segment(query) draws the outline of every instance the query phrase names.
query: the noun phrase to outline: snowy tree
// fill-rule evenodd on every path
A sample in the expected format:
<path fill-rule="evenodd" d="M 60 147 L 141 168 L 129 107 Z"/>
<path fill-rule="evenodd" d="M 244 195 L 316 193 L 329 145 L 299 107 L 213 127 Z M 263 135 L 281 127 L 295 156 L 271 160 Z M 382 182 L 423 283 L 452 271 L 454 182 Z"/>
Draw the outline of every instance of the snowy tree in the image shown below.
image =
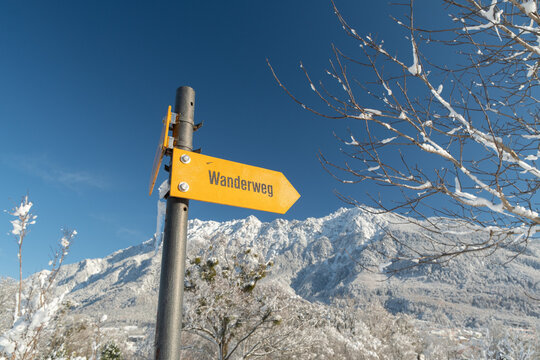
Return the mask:
<path fill-rule="evenodd" d="M 220 360 L 230 359 L 249 338 L 262 329 L 278 325 L 280 320 L 277 316 L 277 310 L 273 305 L 268 297 L 255 289 L 259 281 L 265 277 L 272 263 L 264 261 L 261 255 L 248 248 L 235 252 L 226 249 L 218 243 L 211 246 L 199 255 L 190 260 L 191 264 L 186 271 L 185 287 L 189 309 L 187 313 L 183 330 L 196 334 L 212 343 Z"/>
<path fill-rule="evenodd" d="M 342 336 L 354 339 L 355 343 L 346 346 L 354 351 L 345 352 L 351 354 L 350 358 L 389 360 L 396 359 L 419 359 L 425 347 L 422 343 L 420 331 L 414 327 L 412 319 L 404 314 L 394 315 L 390 313 L 377 301 L 371 301 L 366 305 L 365 299 L 351 298 L 343 298 L 341 299 L 334 299 L 333 308 L 330 322 L 337 328 Z"/>
<path fill-rule="evenodd" d="M 18 249 L 19 276 L 18 289 L 18 293 L 16 301 L 16 317 L 21 315 L 22 281 L 23 283 L 22 274 L 22 266 L 23 262 L 22 257 L 22 250 L 23 242 L 27 234 L 29 225 L 35 224 L 37 216 L 30 213 L 30 210 L 33 205 L 33 203 L 29 201 L 28 196 L 24 196 L 19 206 L 14 207 L 14 209 L 8 213 L 16 218 L 11 221 L 12 227 L 11 233 L 15 238 L 17 243 Z"/>
<path fill-rule="evenodd" d="M 525 250 L 528 243 L 536 239 L 540 223 L 536 193 L 539 186 L 540 171 L 536 165 L 540 154 L 538 71 L 540 55 L 540 20 L 536 0 L 439 0 L 449 17 L 440 21 L 440 28 L 426 29 L 417 24 L 413 10 L 424 2 L 409 0 L 406 21 L 394 18 L 396 30 L 405 36 L 406 53 L 393 50 L 375 35 L 358 33 L 333 2 L 336 15 L 346 34 L 359 45 L 360 55 L 333 47 L 334 57 L 327 72 L 332 82 L 314 82 L 302 64 L 302 69 L 311 88 L 328 110 L 306 104 L 285 87 L 269 64 L 277 82 L 298 104 L 317 115 L 330 119 L 350 119 L 360 124 L 362 132 L 349 131 L 350 140 L 338 136 L 346 162 L 339 163 L 320 153 L 320 161 L 330 174 L 343 183 L 354 184 L 366 181 L 380 185 L 386 191 L 370 198 L 380 211 L 400 214 L 403 222 L 412 222 L 426 229 L 429 245 L 422 248 L 409 248 L 404 256 L 418 263 L 445 262 L 460 254 L 475 252 L 489 253 L 503 247 L 512 250 L 516 256 Z M 339 193 L 344 202 L 358 206 L 364 206 L 356 199 Z M 359 76 L 350 75 L 355 66 L 362 71 Z M 452 241 L 444 236 L 449 233 L 466 236 L 454 236 Z M 471 233 L 483 233 L 471 242 Z M 393 236 L 396 242 L 407 248 L 398 236 Z"/>
<path fill-rule="evenodd" d="M 103 315 L 99 320 L 93 317 L 73 311 L 79 305 L 68 300 L 62 303 L 62 305 L 51 320 L 49 326 L 48 336 L 44 336 L 44 340 L 40 347 L 40 353 L 47 355 L 42 358 L 49 359 L 68 359 L 81 358 L 88 359 L 107 358 L 112 359 L 114 354 L 121 355 L 125 353 L 125 349 L 115 344 L 126 343 L 126 339 L 119 336 L 115 333 L 103 333 L 103 324 L 107 319 L 107 315 Z"/>
<path fill-rule="evenodd" d="M 43 271 L 23 281 L 22 276 L 22 245 L 28 232 L 28 226 L 34 224 L 37 216 L 30 213 L 32 204 L 26 195 L 19 205 L 9 213 L 17 219 L 11 221 L 12 227 L 11 233 L 16 237 L 18 248 L 19 270 L 19 280 L 13 322 L 10 328 L 0 336 L 0 356 L 4 356 L 9 359 L 34 359 L 39 353 L 39 347 L 48 324 L 60 307 L 64 296 L 55 294 L 55 281 L 74 238 L 77 234 L 76 230 L 62 229 L 62 236 L 49 264 L 52 269 Z"/>
<path fill-rule="evenodd" d="M 17 285 L 13 279 L 0 277 L 0 333 L 10 328 L 13 322 L 13 318 L 15 306 L 15 302 L 17 289 Z"/>
<path fill-rule="evenodd" d="M 184 349 L 191 354 L 197 354 L 195 358 L 202 358 L 201 353 L 208 355 L 208 344 L 212 345 L 212 353 L 220 360 L 240 358 L 290 358 L 295 354 L 304 354 L 312 352 L 314 346 L 312 332 L 307 331 L 320 321 L 321 316 L 316 316 L 308 302 L 281 288 L 279 284 L 261 284 L 272 266 L 272 261 L 266 261 L 263 256 L 254 249 L 228 244 L 218 241 L 190 260 L 190 265 L 186 271 L 186 313 L 182 331 L 193 334 L 206 341 L 199 345 L 193 343 L 193 337 L 183 337 Z"/>
<path fill-rule="evenodd" d="M 499 327 L 495 329 L 489 329 L 485 337 L 481 338 L 478 342 L 477 346 L 479 353 L 476 358 L 481 359 L 489 358 L 490 359 L 522 359 L 520 360 L 538 359 L 540 355 L 540 344 L 538 340 L 538 335 L 537 331 L 526 332 L 515 330 L 511 330 Z"/>

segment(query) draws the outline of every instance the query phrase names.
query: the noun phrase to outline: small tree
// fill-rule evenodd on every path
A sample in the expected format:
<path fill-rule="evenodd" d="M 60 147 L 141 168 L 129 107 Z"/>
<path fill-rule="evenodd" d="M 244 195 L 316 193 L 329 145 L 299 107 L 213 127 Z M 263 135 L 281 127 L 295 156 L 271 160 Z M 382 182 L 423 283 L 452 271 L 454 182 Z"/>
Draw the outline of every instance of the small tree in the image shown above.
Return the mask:
<path fill-rule="evenodd" d="M 18 289 L 18 293 L 16 301 L 16 316 L 21 316 L 21 305 L 23 281 L 22 276 L 22 250 L 23 242 L 28 232 L 28 226 L 36 223 L 37 215 L 30 214 L 30 210 L 33 205 L 33 203 L 28 200 L 28 196 L 24 196 L 19 206 L 14 207 L 9 214 L 15 217 L 16 219 L 11 221 L 12 227 L 11 233 L 13 234 L 16 240 L 18 248 L 19 275 Z"/>
<path fill-rule="evenodd" d="M 214 240 L 213 244 L 190 260 L 190 265 L 186 271 L 186 311 L 183 327 L 183 331 L 197 336 L 205 342 L 200 345 L 192 343 L 184 347 L 186 355 L 200 359 L 202 354 L 208 355 L 208 344 L 212 345 L 215 358 L 222 360 L 237 358 L 269 358 L 278 359 L 295 357 L 312 359 L 310 352 L 317 353 L 318 345 L 314 339 L 319 339 L 316 328 L 323 317 L 322 311 L 318 311 L 308 302 L 281 287 L 279 284 L 261 283 L 269 272 L 273 264 L 254 249 L 240 246 L 234 242 L 225 245 L 224 241 Z M 185 343 L 188 337 L 183 337 Z"/>
<path fill-rule="evenodd" d="M 123 359 L 122 354 L 120 349 L 116 344 L 112 343 L 109 343 L 104 346 L 103 347 L 100 354 L 100 359 L 103 360 L 119 360 Z"/>
<path fill-rule="evenodd" d="M 214 344 L 218 359 L 223 360 L 229 359 L 246 340 L 264 328 L 271 327 L 279 324 L 274 305 L 269 297 L 255 290 L 258 282 L 266 276 L 272 263 L 264 261 L 261 255 L 250 249 L 246 249 L 231 253 L 216 243 L 190 261 L 191 265 L 186 271 L 186 279 L 185 288 L 189 305 L 183 330 L 196 334 Z"/>
<path fill-rule="evenodd" d="M 0 354 L 10 359 L 34 359 L 39 353 L 39 347 L 46 327 L 60 306 L 64 295 L 55 296 L 54 291 L 56 278 L 77 232 L 74 230 L 62 229 L 62 236 L 49 264 L 52 269 L 43 271 L 23 281 L 22 276 L 22 245 L 28 232 L 28 226 L 34 224 L 37 216 L 31 214 L 30 210 L 33 204 L 28 199 L 26 195 L 19 205 L 9 213 L 17 218 L 11 222 L 13 227 L 12 234 L 16 236 L 18 247 L 19 271 L 19 279 L 14 318 L 11 328 L 0 336 Z"/>
<path fill-rule="evenodd" d="M 505 247 L 519 255 L 536 235 L 540 225 L 536 192 L 540 185 L 540 171 L 535 164 L 540 156 L 539 105 L 538 97 L 540 48 L 538 44 L 540 19 L 535 0 L 440 0 L 447 10 L 452 23 L 437 29 L 423 29 L 414 19 L 413 0 L 409 0 L 407 21 L 393 20 L 408 37 L 410 53 L 399 55 L 374 36 L 361 34 L 348 23 L 333 2 L 335 12 L 347 35 L 360 46 L 361 56 L 350 56 L 334 46 L 335 59 L 327 72 L 340 90 L 334 91 L 323 82 L 315 83 L 302 65 L 308 84 L 329 111 L 307 105 L 292 94 L 271 70 L 280 86 L 298 103 L 316 115 L 331 119 L 350 119 L 359 122 L 363 128 L 362 134 L 350 132 L 350 140 L 340 139 L 347 162 L 340 164 L 329 160 L 321 153 L 320 162 L 335 178 L 344 183 L 352 184 L 368 181 L 394 192 L 372 196 L 373 203 L 383 212 L 391 211 L 401 215 L 401 221 L 414 223 L 426 229 L 429 245 L 423 248 L 411 248 L 397 236 L 389 234 L 407 252 L 399 255 L 414 259 L 416 263 L 443 262 L 461 254 L 475 252 L 489 253 Z M 372 72 L 357 79 L 350 72 L 354 66 Z M 353 198 L 339 194 L 345 202 L 358 206 L 364 206 Z M 456 236 L 450 239 L 445 236 L 450 233 Z M 435 55 L 441 53 L 449 54 L 443 57 Z"/>

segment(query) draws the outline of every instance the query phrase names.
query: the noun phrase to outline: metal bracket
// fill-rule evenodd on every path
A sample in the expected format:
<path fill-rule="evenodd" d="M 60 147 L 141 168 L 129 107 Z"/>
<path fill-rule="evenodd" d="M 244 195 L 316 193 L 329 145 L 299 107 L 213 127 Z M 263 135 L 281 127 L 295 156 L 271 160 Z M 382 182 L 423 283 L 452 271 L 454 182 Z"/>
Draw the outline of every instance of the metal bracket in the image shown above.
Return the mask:
<path fill-rule="evenodd" d="M 171 113 L 171 117 L 170 124 L 175 124 L 179 121 L 177 121 L 179 117 L 179 114 L 172 112 Z"/>
<path fill-rule="evenodd" d="M 193 127 L 193 130 L 194 132 L 201 128 L 203 126 L 204 122 L 205 121 L 201 122 L 197 124 L 196 123 Z"/>

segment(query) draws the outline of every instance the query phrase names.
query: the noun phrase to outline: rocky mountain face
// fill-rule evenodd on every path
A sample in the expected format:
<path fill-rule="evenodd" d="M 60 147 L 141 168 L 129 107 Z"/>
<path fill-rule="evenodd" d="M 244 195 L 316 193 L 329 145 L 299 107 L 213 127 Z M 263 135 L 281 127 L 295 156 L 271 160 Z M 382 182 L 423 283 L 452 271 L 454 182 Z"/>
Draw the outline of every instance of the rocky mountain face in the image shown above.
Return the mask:
<path fill-rule="evenodd" d="M 361 305 L 379 301 L 391 313 L 406 313 L 421 321 L 445 326 L 462 327 L 481 327 L 495 321 L 514 327 L 533 328 L 539 324 L 540 303 L 531 298 L 538 298 L 540 273 L 540 246 L 531 243 L 524 253 L 509 263 L 505 263 L 511 254 L 502 248 L 488 258 L 475 255 L 460 256 L 443 266 L 431 264 L 414 266 L 396 273 L 391 270 L 399 264 L 388 262 L 383 255 L 394 255 L 399 249 L 388 233 L 399 236 L 401 242 L 412 246 L 425 246 L 427 239 L 421 228 L 407 224 L 390 214 L 376 214 L 356 208 L 339 210 L 325 217 L 289 221 L 278 219 L 269 223 L 263 223 L 253 216 L 244 219 L 225 222 L 190 220 L 188 236 L 188 258 L 211 243 L 219 243 L 225 246 L 243 246 L 253 248 L 274 261 L 272 273 L 265 281 L 278 281 L 308 301 L 330 304 L 342 300 L 352 300 Z M 74 311 L 98 318 L 107 314 L 105 325 L 123 328 L 134 341 L 153 330 L 156 315 L 161 255 L 160 247 L 152 240 L 118 251 L 102 259 L 89 259 L 64 267 L 59 277 L 59 289 L 69 290 L 67 298 L 75 304 Z"/>

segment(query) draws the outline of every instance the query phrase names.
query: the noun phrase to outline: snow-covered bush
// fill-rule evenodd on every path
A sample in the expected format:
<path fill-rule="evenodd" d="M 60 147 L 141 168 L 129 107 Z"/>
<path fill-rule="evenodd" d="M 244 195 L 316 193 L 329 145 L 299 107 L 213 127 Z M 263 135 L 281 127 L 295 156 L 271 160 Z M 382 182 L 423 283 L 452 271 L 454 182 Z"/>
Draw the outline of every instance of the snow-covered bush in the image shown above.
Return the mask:
<path fill-rule="evenodd" d="M 75 230 L 64 229 L 57 248 L 49 264 L 52 269 L 43 271 L 23 281 L 22 276 L 23 255 L 22 250 L 24 241 L 29 231 L 29 226 L 35 223 L 37 216 L 30 213 L 33 204 L 29 200 L 27 195 L 9 214 L 16 218 L 11 221 L 12 227 L 11 233 L 15 236 L 18 248 L 19 270 L 19 280 L 12 324 L 0 337 L 0 355 L 13 360 L 34 359 L 40 354 L 40 346 L 44 340 L 47 327 L 60 307 L 65 294 L 55 294 L 55 280 L 76 234 Z"/>
<path fill-rule="evenodd" d="M 415 359 L 422 351 L 422 344 L 419 333 L 414 326 L 411 318 L 404 314 L 395 316 L 391 314 L 379 304 L 375 303 L 369 305 L 360 312 L 360 318 L 367 326 L 370 332 L 373 337 L 381 341 L 376 351 L 380 359 Z"/>
<path fill-rule="evenodd" d="M 540 356 L 540 338 L 537 330 L 533 332 L 527 331 L 512 330 L 507 328 L 503 328 L 499 326 L 492 326 L 487 332 L 485 336 L 480 339 L 476 345 L 478 349 L 477 359 L 496 359 L 529 360 L 538 359 Z"/>
<path fill-rule="evenodd" d="M 105 315 L 98 321 L 89 316 L 75 313 L 73 310 L 76 306 L 69 301 L 65 301 L 50 322 L 48 332 L 41 346 L 41 353 L 48 354 L 43 358 L 50 359 L 57 359 L 81 357 L 87 359 L 96 359 L 105 346 L 113 341 L 113 337 L 105 335 L 101 328 L 107 317 Z"/>

